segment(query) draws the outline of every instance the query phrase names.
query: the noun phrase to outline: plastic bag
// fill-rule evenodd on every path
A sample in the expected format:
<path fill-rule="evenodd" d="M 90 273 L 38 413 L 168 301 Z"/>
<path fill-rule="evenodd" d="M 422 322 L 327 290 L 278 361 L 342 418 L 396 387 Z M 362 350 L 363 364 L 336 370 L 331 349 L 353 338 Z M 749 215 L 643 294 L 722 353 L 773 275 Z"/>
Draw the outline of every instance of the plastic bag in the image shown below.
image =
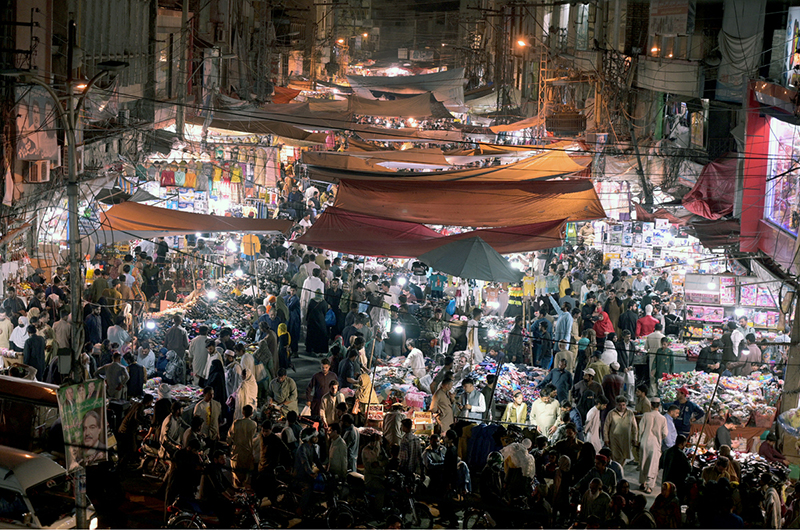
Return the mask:
<path fill-rule="evenodd" d="M 306 405 L 302 410 L 300 413 L 300 416 L 310 416 L 311 414 L 311 410 L 309 405 Z"/>
<path fill-rule="evenodd" d="M 325 318 L 325 322 L 327 326 L 335 326 L 337 323 L 336 315 L 334 311 L 331 309 L 329 309 L 326 314 Z"/>

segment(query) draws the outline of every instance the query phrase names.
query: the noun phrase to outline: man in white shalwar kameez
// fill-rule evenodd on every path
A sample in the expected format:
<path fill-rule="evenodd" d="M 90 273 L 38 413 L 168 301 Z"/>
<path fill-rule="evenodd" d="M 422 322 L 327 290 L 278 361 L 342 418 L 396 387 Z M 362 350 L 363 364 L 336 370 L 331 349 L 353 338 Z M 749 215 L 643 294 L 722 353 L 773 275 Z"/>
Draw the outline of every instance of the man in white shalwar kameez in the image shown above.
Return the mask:
<path fill-rule="evenodd" d="M 255 372 L 255 360 L 251 353 L 245 353 L 242 357 L 240 363 L 241 371 L 241 383 L 237 393 L 234 420 L 244 418 L 242 410 L 245 405 L 251 405 L 255 411 L 257 408 L 258 387 Z"/>
<path fill-rule="evenodd" d="M 639 480 L 641 484 L 641 489 L 650 493 L 655 484 L 658 473 L 661 454 L 662 441 L 666 438 L 668 431 L 666 420 L 659 410 L 660 402 L 660 397 L 654 397 L 650 399 L 652 410 L 642 416 L 639 426 L 639 447 L 641 458 Z"/>

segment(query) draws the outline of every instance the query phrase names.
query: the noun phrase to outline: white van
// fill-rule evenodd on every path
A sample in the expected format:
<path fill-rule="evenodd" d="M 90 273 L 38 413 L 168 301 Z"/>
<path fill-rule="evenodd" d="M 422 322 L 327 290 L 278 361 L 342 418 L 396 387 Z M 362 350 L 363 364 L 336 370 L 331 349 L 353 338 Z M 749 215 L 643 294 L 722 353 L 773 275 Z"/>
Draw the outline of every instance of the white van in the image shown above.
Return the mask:
<path fill-rule="evenodd" d="M 0 528 L 23 529 L 76 529 L 75 502 L 72 477 L 68 476 L 64 468 L 48 457 L 5 446 L 0 446 Z M 87 517 L 90 523 L 90 529 L 96 529 L 98 523 L 91 505 L 87 510 Z"/>

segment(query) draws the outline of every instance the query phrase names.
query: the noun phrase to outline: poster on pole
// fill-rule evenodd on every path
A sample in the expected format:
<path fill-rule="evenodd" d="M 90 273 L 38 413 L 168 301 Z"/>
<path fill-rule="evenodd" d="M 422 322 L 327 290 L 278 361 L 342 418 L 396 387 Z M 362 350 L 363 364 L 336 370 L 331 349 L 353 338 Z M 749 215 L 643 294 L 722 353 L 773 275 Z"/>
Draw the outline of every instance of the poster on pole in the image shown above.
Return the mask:
<path fill-rule="evenodd" d="M 105 381 L 98 379 L 78 384 L 60 387 L 57 394 L 66 451 L 66 467 L 69 472 L 81 466 L 88 466 L 108 460 L 108 453 Z"/>

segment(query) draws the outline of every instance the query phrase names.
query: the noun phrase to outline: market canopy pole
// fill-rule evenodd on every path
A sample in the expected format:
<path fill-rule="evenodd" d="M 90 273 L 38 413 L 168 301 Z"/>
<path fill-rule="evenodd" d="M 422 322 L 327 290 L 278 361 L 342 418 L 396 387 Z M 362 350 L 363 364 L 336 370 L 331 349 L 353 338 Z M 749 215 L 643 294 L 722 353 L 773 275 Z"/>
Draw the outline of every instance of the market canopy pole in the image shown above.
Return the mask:
<path fill-rule="evenodd" d="M 786 369 L 783 388 L 780 400 L 780 410 L 778 414 L 785 412 L 798 406 L 798 382 L 800 382 L 800 306 L 797 299 L 797 292 L 795 292 L 795 314 L 792 326 L 791 340 L 786 365 Z M 800 456 L 796 445 L 798 439 L 788 434 L 784 434 L 785 440 L 794 442 L 795 444 L 783 444 L 783 454 L 796 459 Z M 800 253 L 795 253 L 795 267 L 799 266 L 800 258 Z"/>

